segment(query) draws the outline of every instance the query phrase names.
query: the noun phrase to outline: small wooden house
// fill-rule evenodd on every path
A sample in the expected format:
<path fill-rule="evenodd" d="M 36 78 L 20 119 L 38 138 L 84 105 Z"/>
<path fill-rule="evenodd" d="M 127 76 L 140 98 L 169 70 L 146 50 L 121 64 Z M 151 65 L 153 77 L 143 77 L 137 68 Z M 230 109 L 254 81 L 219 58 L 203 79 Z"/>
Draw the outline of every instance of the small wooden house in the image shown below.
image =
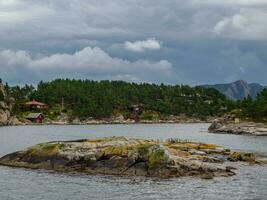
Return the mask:
<path fill-rule="evenodd" d="M 27 119 L 33 122 L 34 123 L 43 123 L 43 122 L 45 118 L 43 114 L 41 113 L 31 113 L 27 115 L 26 118 Z"/>
<path fill-rule="evenodd" d="M 143 106 L 141 105 L 133 105 L 132 104 L 131 109 L 133 113 L 134 119 L 136 123 L 140 121 L 139 116 L 142 112 L 143 110 Z"/>
<path fill-rule="evenodd" d="M 30 101 L 26 103 L 26 107 L 30 109 L 31 110 L 36 110 L 40 109 L 39 110 L 43 109 L 47 109 L 48 107 L 45 103 L 39 102 L 35 100 L 31 100 L 33 101 Z"/>

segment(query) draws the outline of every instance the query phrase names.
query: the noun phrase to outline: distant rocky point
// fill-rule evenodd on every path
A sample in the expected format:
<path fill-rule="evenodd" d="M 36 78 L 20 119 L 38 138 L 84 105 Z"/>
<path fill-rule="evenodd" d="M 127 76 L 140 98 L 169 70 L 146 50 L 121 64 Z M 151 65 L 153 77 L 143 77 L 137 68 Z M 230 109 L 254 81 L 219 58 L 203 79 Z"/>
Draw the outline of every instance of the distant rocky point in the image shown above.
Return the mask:
<path fill-rule="evenodd" d="M 223 119 L 217 119 L 213 121 L 209 128 L 209 132 L 216 133 L 231 134 L 244 135 L 263 136 L 267 136 L 267 125 L 263 123 L 245 122 L 236 123 L 232 121 L 230 121 Z"/>
<path fill-rule="evenodd" d="M 241 100 L 249 96 L 255 99 L 258 93 L 260 93 L 265 87 L 257 83 L 250 83 L 250 84 L 245 81 L 241 80 L 238 80 L 238 81 L 231 83 L 225 84 L 207 85 L 202 85 L 202 87 L 209 88 L 214 88 L 216 89 L 227 97 L 232 100 Z"/>
<path fill-rule="evenodd" d="M 15 167 L 19 167 L 35 169 L 44 169 L 65 172 L 79 172 L 93 175 L 98 174 L 124 176 L 143 176 L 167 178 L 186 176 L 195 176 L 205 178 L 212 178 L 216 176 L 231 176 L 235 174 L 232 170 L 236 168 L 226 165 L 226 161 L 233 162 L 242 161 L 252 163 L 258 162 L 254 154 L 250 153 L 232 152 L 228 149 L 223 148 L 216 145 L 172 139 L 165 141 L 126 138 L 124 137 L 111 137 L 106 138 L 60 142 L 52 142 L 35 145 L 22 151 L 15 152 L 0 158 L 0 165 Z"/>

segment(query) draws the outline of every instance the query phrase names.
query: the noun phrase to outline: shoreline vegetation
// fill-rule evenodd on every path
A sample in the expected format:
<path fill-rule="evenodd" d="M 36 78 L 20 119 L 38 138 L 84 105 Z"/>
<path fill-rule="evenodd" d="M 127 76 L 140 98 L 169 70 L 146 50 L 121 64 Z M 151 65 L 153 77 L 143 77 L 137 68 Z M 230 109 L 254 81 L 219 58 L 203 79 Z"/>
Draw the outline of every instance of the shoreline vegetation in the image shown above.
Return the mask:
<path fill-rule="evenodd" d="M 245 152 L 232 152 L 231 150 L 215 145 L 195 142 L 177 139 L 171 139 L 164 141 L 127 138 L 123 137 L 109 137 L 107 138 L 87 139 L 72 141 L 63 141 L 43 143 L 28 148 L 24 150 L 12 153 L 0 158 L 0 165 L 34 169 L 43 169 L 64 172 L 74 172 L 85 173 L 91 175 L 103 174 L 104 175 L 127 176 L 142 176 L 164 178 L 171 178 L 187 176 L 198 177 L 208 179 L 215 177 L 226 177 L 235 175 L 236 168 L 230 164 L 234 162 L 243 162 L 251 164 L 263 164 L 266 162 L 257 158 L 253 153 Z"/>
<path fill-rule="evenodd" d="M 263 90 L 255 99 L 248 97 L 245 100 L 235 101 L 230 100 L 213 88 L 196 87 L 192 87 L 185 85 L 160 85 L 144 83 L 139 84 L 120 81 L 101 81 L 58 79 L 50 82 L 41 82 L 35 87 L 30 85 L 20 86 L 12 86 L 0 84 L 0 125 L 28 125 L 37 124 L 30 120 L 26 117 L 40 113 L 45 119 L 40 119 L 42 123 L 47 125 L 52 124 L 79 124 L 83 125 L 90 124 L 122 124 L 145 123 L 212 123 L 216 119 L 238 118 L 240 123 L 255 122 L 255 126 L 258 126 L 257 122 L 266 123 L 267 117 L 266 105 L 267 103 L 267 90 Z M 42 108 L 28 106 L 28 102 L 40 103 Z M 223 126 L 234 123 L 223 120 Z M 220 130 L 220 132 L 232 132 L 228 129 Z M 234 129 L 238 129 L 238 124 L 236 127 L 230 126 Z M 239 131 L 231 131 L 235 134 Z M 219 130 L 214 130 L 214 132 L 219 132 Z"/>
<path fill-rule="evenodd" d="M 41 112 L 45 117 L 47 122 L 54 121 L 66 121 L 69 123 L 77 121 L 83 122 L 88 120 L 103 121 L 133 121 L 137 122 L 142 121 L 158 122 L 163 121 L 191 121 L 206 121 L 208 117 L 213 117 L 224 113 L 225 108 L 232 103 L 226 99 L 224 95 L 212 88 L 192 87 L 184 85 L 160 85 L 144 83 L 139 84 L 120 81 L 101 81 L 79 80 L 59 79 L 49 82 L 40 82 L 36 88 L 30 85 L 20 86 L 4 86 L 6 97 L 13 97 L 15 101 L 12 105 L 12 115 L 17 117 L 18 120 L 22 121 L 32 112 Z M 36 103 L 36 101 L 48 105 L 43 109 L 30 109 L 26 105 L 30 102 Z M 9 98 L 6 98 L 7 103 Z"/>

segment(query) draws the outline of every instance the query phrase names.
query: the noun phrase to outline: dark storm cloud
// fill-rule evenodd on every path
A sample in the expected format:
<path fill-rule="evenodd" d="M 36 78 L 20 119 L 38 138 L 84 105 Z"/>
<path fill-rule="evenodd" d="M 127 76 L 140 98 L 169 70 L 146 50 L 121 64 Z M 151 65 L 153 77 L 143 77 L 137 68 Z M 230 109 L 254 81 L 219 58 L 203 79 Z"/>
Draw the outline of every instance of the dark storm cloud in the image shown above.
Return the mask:
<path fill-rule="evenodd" d="M 265 78 L 267 74 L 266 64 L 267 28 L 267 2 L 263 0 L 189 0 L 185 1 L 137 0 L 112 1 L 102 0 L 95 1 L 91 0 L 44 0 L 40 1 L 32 0 L 1 0 L 0 5 L 0 76 L 6 81 L 19 84 L 32 81 L 47 80 L 60 77 L 100 79 L 120 79 L 130 81 L 138 81 L 198 84 L 231 81 L 237 79 L 245 79 L 249 81 L 265 83 Z"/>

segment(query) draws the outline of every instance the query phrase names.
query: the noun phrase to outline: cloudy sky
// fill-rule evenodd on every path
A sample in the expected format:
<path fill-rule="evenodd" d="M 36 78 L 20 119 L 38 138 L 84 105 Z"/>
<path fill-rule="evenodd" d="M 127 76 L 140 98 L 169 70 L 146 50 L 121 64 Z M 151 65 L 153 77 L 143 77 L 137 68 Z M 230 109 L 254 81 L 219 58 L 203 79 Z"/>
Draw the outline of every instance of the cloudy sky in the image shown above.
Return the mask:
<path fill-rule="evenodd" d="M 267 84 L 267 0 L 147 0 L 24 0 L 0 0 L 0 77 L 11 84 L 36 83 L 41 80 L 51 80 L 57 78 L 76 78 L 100 80 L 104 79 L 175 84 L 180 83 L 194 85 L 198 84 L 230 82 L 240 79 Z"/>

